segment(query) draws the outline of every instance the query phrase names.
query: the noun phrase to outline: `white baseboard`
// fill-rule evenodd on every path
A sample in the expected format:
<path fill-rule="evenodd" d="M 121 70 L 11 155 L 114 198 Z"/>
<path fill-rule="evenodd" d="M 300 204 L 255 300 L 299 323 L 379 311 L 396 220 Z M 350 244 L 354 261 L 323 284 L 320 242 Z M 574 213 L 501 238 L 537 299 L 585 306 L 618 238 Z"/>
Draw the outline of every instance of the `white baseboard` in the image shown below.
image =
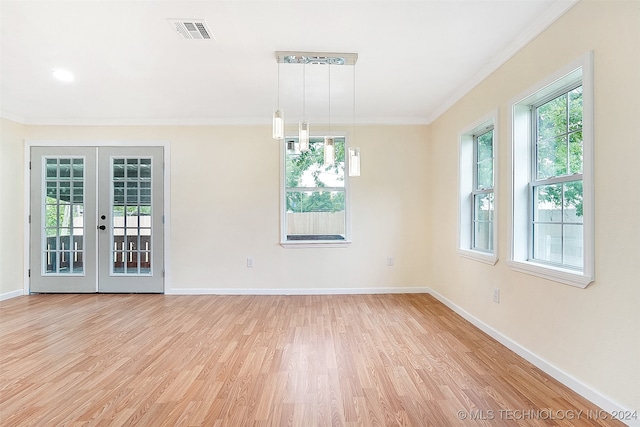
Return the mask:
<path fill-rule="evenodd" d="M 23 289 L 18 289 L 20 290 L 17 290 L 1 294 L 0 295 L 0 301 L 1 301 L 13 298 L 24 295 L 24 293 Z"/>
<path fill-rule="evenodd" d="M 472 315 L 434 290 L 427 288 L 427 292 L 465 319 L 503 345 L 540 369 L 549 375 L 599 407 L 608 413 L 608 419 L 612 418 L 611 414 L 619 414 L 632 413 L 636 412 L 639 419 L 620 420 L 630 427 L 640 427 L 640 412 L 626 408 L 591 387 L 568 374 L 530 351 Z"/>
<path fill-rule="evenodd" d="M 246 288 L 178 288 L 170 289 L 165 291 L 165 295 L 323 295 L 356 294 L 390 294 L 413 293 L 429 293 L 429 288 L 423 287 L 386 287 L 384 288 L 296 288 L 288 289 L 276 288 L 268 289 Z"/>

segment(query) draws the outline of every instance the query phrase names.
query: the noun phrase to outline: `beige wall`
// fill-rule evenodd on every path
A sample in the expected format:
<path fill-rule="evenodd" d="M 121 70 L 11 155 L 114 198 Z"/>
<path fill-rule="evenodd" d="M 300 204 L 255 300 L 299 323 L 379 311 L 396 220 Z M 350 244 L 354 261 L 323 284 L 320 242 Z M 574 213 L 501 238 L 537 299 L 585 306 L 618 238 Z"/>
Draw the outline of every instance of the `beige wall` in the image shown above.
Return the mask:
<path fill-rule="evenodd" d="M 24 247 L 23 243 L 24 213 L 24 187 L 23 183 L 24 169 L 23 155 L 24 151 L 23 141 L 26 128 L 20 124 L 0 118 L 0 296 L 7 294 L 14 296 L 23 289 L 24 275 Z"/>
<path fill-rule="evenodd" d="M 353 244 L 344 248 L 285 249 L 279 245 L 279 144 L 273 140 L 268 127 L 232 126 L 151 127 L 25 126 L 24 137 L 29 140 L 84 141 L 152 141 L 167 140 L 171 142 L 171 229 L 170 292 L 229 290 L 240 292 L 283 290 L 298 291 L 340 289 L 382 289 L 426 286 L 426 268 L 423 256 L 426 250 L 424 214 L 428 198 L 420 186 L 426 179 L 426 171 L 422 166 L 426 153 L 426 126 L 369 126 L 356 131 L 363 158 L 362 176 L 352 180 L 352 217 Z M 21 207 L 23 190 L 18 188 L 15 204 Z M 255 266 L 251 270 L 246 267 L 246 257 L 253 257 Z M 22 234 L 17 229 L 14 244 L 22 245 Z M 386 265 L 387 255 L 396 258 L 393 268 Z M 21 288 L 21 283 L 15 283 L 13 288 L 5 288 L 3 292 Z M 18 161 L 15 167 L 21 175 L 22 166 Z M 16 142 L 21 162 L 22 146 Z"/>
<path fill-rule="evenodd" d="M 640 408 L 640 193 L 638 189 L 640 164 L 640 2 L 583 1 L 575 7 L 444 114 L 429 126 L 428 176 L 429 206 L 429 286 L 461 308 L 566 373 L 630 409 Z M 584 290 L 512 271 L 506 263 L 509 255 L 508 222 L 510 203 L 509 139 L 507 123 L 507 101 L 589 50 L 594 50 L 595 121 L 596 241 L 596 281 Z M 498 190 L 499 263 L 491 266 L 461 257 L 456 253 L 456 235 L 458 132 L 496 108 L 500 110 L 497 130 L 499 171 Z M 501 288 L 500 304 L 492 302 L 493 288 Z"/>

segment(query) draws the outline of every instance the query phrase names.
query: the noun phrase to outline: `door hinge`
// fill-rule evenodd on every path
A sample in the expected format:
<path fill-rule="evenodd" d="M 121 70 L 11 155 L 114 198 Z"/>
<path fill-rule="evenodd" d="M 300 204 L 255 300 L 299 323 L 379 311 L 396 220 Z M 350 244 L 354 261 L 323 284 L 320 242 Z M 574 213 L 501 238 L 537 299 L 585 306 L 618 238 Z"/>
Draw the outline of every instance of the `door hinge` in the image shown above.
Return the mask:
<path fill-rule="evenodd" d="M 32 167 L 32 163 L 30 160 L 29 162 L 29 167 L 30 171 Z"/>
<path fill-rule="evenodd" d="M 28 277 L 31 277 L 31 271 L 32 270 L 28 269 Z"/>
<path fill-rule="evenodd" d="M 162 273 L 162 277 L 165 277 L 165 271 L 163 268 Z"/>
<path fill-rule="evenodd" d="M 165 224 L 165 217 L 166 216 L 162 215 L 162 224 Z"/>
<path fill-rule="evenodd" d="M 30 225 L 31 221 L 31 215 L 28 215 L 28 222 Z"/>

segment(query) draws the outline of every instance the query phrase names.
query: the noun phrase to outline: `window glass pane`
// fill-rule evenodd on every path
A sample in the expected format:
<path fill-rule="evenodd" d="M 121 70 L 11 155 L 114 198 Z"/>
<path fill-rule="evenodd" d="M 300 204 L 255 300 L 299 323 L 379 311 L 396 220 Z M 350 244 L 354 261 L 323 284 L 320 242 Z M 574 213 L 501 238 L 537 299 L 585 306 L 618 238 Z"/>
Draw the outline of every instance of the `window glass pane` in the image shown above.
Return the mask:
<path fill-rule="evenodd" d="M 480 161 L 493 158 L 493 130 L 492 130 L 477 136 L 477 160 Z"/>
<path fill-rule="evenodd" d="M 286 157 L 286 181 L 285 185 L 290 188 L 295 187 L 315 188 L 322 187 L 344 187 L 344 138 L 336 138 L 334 147 L 336 162 L 328 166 L 324 166 L 324 139 L 310 141 L 309 150 L 304 152 L 295 151 L 295 149 L 287 150 Z"/>
<path fill-rule="evenodd" d="M 577 131 L 569 134 L 569 149 L 570 153 L 569 158 L 569 173 L 572 174 L 583 173 L 583 140 L 581 131 Z"/>
<path fill-rule="evenodd" d="M 494 193 L 489 193 L 487 194 L 480 194 L 474 195 L 474 234 L 473 249 L 490 252 L 493 250 L 493 228 L 494 206 Z"/>
<path fill-rule="evenodd" d="M 563 221 L 570 223 L 583 223 L 583 185 L 582 181 L 574 181 L 570 182 L 564 183 L 563 188 L 564 192 L 563 209 Z"/>
<path fill-rule="evenodd" d="M 493 188 L 493 159 L 488 159 L 478 162 L 477 167 L 477 175 L 476 179 L 477 183 L 476 190 L 489 189 Z"/>
<path fill-rule="evenodd" d="M 569 99 L 569 130 L 571 131 L 575 130 L 582 129 L 583 112 L 582 95 L 582 86 L 581 86 L 573 90 L 568 93 Z"/>
<path fill-rule="evenodd" d="M 539 222 L 562 222 L 562 184 L 554 184 L 552 185 L 545 185 L 534 187 L 534 221 Z"/>
<path fill-rule="evenodd" d="M 583 225 L 579 224 L 565 224 L 563 230 L 563 264 L 572 267 L 580 268 L 583 267 Z"/>
<path fill-rule="evenodd" d="M 562 224 L 534 224 L 533 234 L 534 236 L 534 259 L 552 263 L 561 264 L 562 262 L 563 251 L 562 246 L 563 228 Z"/>
<path fill-rule="evenodd" d="M 563 94 L 554 99 L 547 102 L 536 109 L 537 117 L 537 128 L 538 140 L 549 139 L 567 132 L 567 96 Z"/>
<path fill-rule="evenodd" d="M 345 199 L 343 191 L 323 191 L 306 192 L 290 191 L 286 193 L 286 220 L 287 228 L 286 232 L 288 240 L 300 238 L 311 239 L 340 240 L 345 238 Z"/>
<path fill-rule="evenodd" d="M 567 173 L 567 144 L 566 135 L 561 137 L 539 140 L 537 144 L 537 151 L 536 155 L 537 161 L 537 179 L 539 180 L 568 174 Z"/>

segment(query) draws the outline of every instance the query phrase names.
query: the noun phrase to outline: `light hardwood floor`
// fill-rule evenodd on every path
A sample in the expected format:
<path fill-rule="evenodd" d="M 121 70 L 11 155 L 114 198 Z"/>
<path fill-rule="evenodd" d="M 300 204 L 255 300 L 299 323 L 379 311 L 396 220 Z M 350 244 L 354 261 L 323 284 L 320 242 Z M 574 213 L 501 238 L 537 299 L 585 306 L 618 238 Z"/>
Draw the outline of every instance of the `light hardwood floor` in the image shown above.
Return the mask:
<path fill-rule="evenodd" d="M 546 426 L 618 426 L 593 405 L 487 336 L 429 295 L 419 294 L 382 295 L 257 296 L 74 295 L 44 295 L 24 296 L 0 302 L 0 426 L 118 426 L 123 425 L 166 426 L 352 426 L 405 425 L 418 426 L 499 425 Z"/>

